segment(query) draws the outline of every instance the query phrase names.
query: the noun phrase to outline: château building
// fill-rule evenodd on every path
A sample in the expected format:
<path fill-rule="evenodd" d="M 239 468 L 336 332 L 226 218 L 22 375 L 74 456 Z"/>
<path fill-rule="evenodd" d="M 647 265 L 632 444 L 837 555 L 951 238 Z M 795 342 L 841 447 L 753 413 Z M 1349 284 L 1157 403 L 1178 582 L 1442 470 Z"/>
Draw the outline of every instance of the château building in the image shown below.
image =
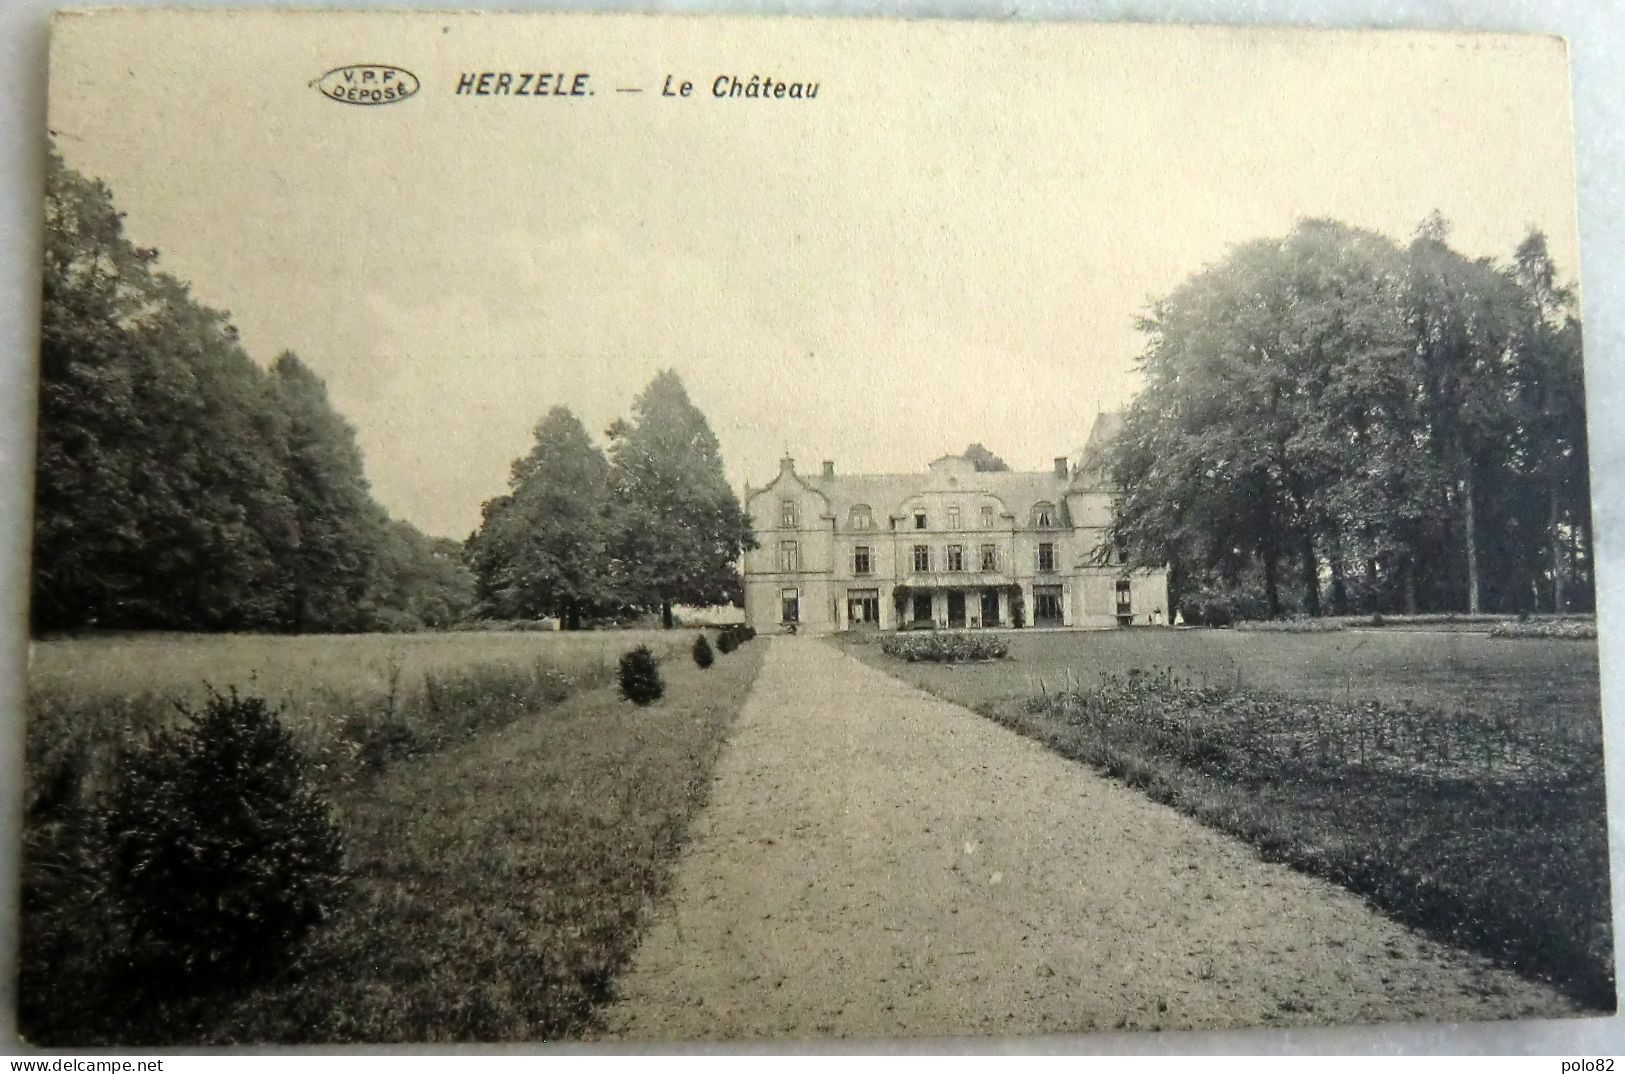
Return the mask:
<path fill-rule="evenodd" d="M 922 474 L 840 475 L 828 460 L 817 475 L 799 474 L 792 458 L 781 459 L 778 475 L 762 489 L 746 488 L 746 504 L 759 546 L 744 557 L 745 620 L 760 631 L 784 630 L 790 623 L 814 633 L 866 628 L 885 630 L 930 625 L 944 629 L 1108 627 L 1168 621 L 1167 574 L 1162 570 L 1130 570 L 1107 536 L 1115 494 L 1100 463 L 1118 417 L 1102 414 L 1077 461 L 1061 455 L 1045 472 L 978 471 L 969 458 L 949 454 L 930 463 Z"/>

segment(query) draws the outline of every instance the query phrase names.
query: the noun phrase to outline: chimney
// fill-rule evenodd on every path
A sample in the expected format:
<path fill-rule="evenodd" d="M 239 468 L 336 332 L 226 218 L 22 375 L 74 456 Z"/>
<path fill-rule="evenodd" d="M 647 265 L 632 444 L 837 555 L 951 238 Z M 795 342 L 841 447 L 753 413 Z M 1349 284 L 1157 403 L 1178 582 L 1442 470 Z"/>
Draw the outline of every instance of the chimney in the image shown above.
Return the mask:
<path fill-rule="evenodd" d="M 835 463 L 829 459 L 822 462 L 823 479 L 827 481 L 833 480 L 835 475 Z"/>
<path fill-rule="evenodd" d="M 1069 476 L 1068 463 L 1068 456 L 1059 456 L 1054 458 L 1054 473 L 1056 477 L 1064 479 Z"/>

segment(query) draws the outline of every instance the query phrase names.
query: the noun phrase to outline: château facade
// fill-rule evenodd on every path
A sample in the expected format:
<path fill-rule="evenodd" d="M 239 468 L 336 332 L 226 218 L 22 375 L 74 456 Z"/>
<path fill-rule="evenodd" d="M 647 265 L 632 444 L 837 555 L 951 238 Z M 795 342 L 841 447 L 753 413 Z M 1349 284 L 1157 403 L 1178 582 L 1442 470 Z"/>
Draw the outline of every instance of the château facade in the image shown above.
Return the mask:
<path fill-rule="evenodd" d="M 815 476 L 798 473 L 793 458 L 782 459 L 777 476 L 762 489 L 746 488 L 746 505 L 759 546 L 744 556 L 745 620 L 761 632 L 796 628 L 816 632 L 932 626 L 943 629 L 1110 627 L 1168 621 L 1167 572 L 1127 569 L 1119 552 L 1105 550 L 1115 495 L 1099 462 L 1116 417 L 1102 414 L 1076 464 L 1062 455 L 1048 472 L 978 471 L 968 457 L 949 455 L 933 461 L 922 474 L 838 476 L 831 461 Z"/>

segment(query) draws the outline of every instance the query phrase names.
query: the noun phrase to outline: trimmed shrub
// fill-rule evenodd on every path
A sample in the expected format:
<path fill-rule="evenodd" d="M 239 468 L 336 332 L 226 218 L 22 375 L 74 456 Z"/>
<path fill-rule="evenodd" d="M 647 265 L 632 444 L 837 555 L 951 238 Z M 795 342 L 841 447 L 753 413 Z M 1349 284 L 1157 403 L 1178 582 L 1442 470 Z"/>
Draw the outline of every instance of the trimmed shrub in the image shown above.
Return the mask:
<path fill-rule="evenodd" d="M 731 653 L 739 646 L 737 636 L 731 628 L 723 628 L 719 633 L 716 648 L 723 654 Z"/>
<path fill-rule="evenodd" d="M 692 655 L 695 663 L 702 669 L 709 668 L 714 660 L 714 654 L 705 634 L 701 633 L 697 636 L 692 649 Z"/>
<path fill-rule="evenodd" d="M 648 646 L 641 645 L 621 656 L 619 664 L 619 680 L 621 696 L 639 706 L 647 706 L 663 696 L 664 686 L 658 660 Z"/>
<path fill-rule="evenodd" d="M 139 955 L 190 976 L 193 985 L 268 969 L 283 960 L 297 941 L 338 906 L 345 886 L 342 839 L 328 806 L 309 785 L 304 758 L 265 700 L 213 693 L 201 713 L 186 711 L 187 723 L 155 734 L 145 746 L 120 758 L 119 780 L 105 809 L 109 879 Z"/>

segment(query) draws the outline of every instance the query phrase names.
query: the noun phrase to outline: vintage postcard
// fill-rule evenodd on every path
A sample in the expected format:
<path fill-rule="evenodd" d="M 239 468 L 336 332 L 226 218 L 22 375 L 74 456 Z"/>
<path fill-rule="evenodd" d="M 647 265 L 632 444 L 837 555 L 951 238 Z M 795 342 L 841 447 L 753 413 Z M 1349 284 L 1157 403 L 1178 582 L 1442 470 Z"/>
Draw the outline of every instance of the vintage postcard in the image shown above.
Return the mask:
<path fill-rule="evenodd" d="M 1615 1010 L 1572 135 L 1565 45 L 1540 36 L 842 19 L 150 10 L 62 12 L 52 31 L 20 986 L 21 1031 L 36 1045 L 869 1039 L 1590 1016 Z"/>

